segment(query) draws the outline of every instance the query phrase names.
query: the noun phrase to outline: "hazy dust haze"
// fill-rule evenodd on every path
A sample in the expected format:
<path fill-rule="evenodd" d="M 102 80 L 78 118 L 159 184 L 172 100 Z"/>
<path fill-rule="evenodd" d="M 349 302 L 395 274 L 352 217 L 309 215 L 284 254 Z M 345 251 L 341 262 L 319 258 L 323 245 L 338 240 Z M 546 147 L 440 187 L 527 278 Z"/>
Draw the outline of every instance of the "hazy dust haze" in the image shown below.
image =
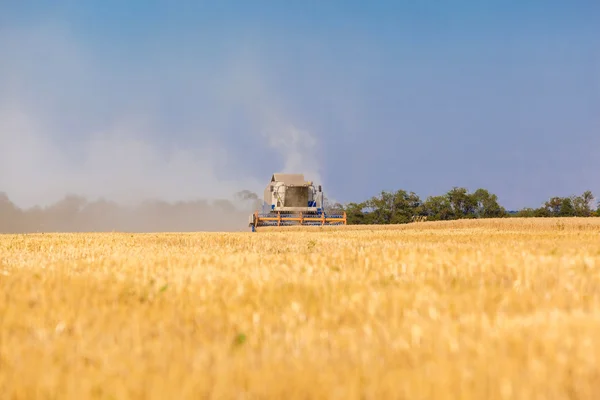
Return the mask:
<path fill-rule="evenodd" d="M 312 134 L 299 127 L 269 88 L 258 54 L 234 51 L 217 71 L 203 70 L 190 61 L 166 57 L 160 60 L 133 59 L 116 74 L 112 65 L 76 42 L 63 26 L 53 23 L 28 30 L 4 29 L 0 33 L 0 162 L 0 232 L 79 231 L 210 231 L 247 229 L 248 216 L 261 200 L 253 193 L 261 193 L 273 172 L 299 172 L 320 183 L 319 163 Z M 250 117 L 242 130 L 226 129 L 238 117 L 237 110 Z M 248 150 L 236 139 L 243 138 L 257 147 Z M 263 160 L 259 168 L 254 160 Z"/>

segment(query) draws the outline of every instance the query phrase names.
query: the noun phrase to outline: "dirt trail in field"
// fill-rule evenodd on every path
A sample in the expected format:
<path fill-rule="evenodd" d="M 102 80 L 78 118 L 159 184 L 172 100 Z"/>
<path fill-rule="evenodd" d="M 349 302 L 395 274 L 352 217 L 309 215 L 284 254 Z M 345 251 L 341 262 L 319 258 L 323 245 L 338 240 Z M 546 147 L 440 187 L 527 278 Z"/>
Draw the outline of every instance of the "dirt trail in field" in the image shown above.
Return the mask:
<path fill-rule="evenodd" d="M 237 201 L 223 200 L 211 202 L 202 200 L 170 203 L 159 201 L 151 201 L 140 203 L 135 206 L 126 206 L 108 201 L 89 201 L 83 197 L 69 196 L 51 206 L 21 209 L 12 202 L 7 195 L 0 193 L 0 233 L 63 232 L 91 232 L 114 231 L 137 232 L 160 232 L 219 231 L 234 231 L 247 230 L 248 217 L 256 205 L 257 195 L 249 191 L 241 191 L 237 197 Z"/>

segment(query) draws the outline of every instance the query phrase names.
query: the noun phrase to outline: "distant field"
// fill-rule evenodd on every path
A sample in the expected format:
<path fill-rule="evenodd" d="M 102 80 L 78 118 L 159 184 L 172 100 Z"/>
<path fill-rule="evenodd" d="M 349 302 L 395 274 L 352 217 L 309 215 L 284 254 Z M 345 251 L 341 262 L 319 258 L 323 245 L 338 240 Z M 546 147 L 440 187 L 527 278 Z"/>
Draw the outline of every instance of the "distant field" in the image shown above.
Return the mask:
<path fill-rule="evenodd" d="M 400 226 L 299 229 L 259 229 L 258 233 L 130 234 L 62 234 L 0 235 L 0 398 L 7 399 L 147 398 L 152 399 L 389 399 L 485 399 L 600 398 L 600 218 L 581 219 L 514 219 L 413 224 Z"/>

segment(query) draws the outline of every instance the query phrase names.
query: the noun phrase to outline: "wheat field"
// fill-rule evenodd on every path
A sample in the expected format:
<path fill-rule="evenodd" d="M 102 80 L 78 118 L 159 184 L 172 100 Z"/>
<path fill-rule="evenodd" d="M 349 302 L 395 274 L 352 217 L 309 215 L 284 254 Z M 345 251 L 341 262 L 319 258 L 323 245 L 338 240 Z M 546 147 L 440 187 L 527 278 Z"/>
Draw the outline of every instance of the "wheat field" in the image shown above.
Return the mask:
<path fill-rule="evenodd" d="M 600 218 L 574 219 L 515 219 L 421 223 L 386 227 L 354 226 L 339 228 L 262 229 L 255 233 L 126 234 L 122 233 L 0 235 L 0 398 L 5 399 L 551 399 L 600 399 Z"/>

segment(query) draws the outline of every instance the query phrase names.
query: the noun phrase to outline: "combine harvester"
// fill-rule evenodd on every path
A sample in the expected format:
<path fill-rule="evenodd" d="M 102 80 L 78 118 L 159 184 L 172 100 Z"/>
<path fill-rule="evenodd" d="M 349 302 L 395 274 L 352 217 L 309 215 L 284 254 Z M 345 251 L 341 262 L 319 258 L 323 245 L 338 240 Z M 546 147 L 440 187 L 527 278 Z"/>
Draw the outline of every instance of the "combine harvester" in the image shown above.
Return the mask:
<path fill-rule="evenodd" d="M 324 212 L 324 198 L 321 184 L 316 189 L 311 181 L 305 181 L 303 174 L 281 174 L 277 173 L 272 176 L 269 185 L 265 188 L 263 208 L 262 212 L 257 211 L 249 217 L 249 225 L 254 233 L 257 227 L 266 226 L 312 226 L 335 225 L 346 225 L 346 212 L 340 211 Z"/>

